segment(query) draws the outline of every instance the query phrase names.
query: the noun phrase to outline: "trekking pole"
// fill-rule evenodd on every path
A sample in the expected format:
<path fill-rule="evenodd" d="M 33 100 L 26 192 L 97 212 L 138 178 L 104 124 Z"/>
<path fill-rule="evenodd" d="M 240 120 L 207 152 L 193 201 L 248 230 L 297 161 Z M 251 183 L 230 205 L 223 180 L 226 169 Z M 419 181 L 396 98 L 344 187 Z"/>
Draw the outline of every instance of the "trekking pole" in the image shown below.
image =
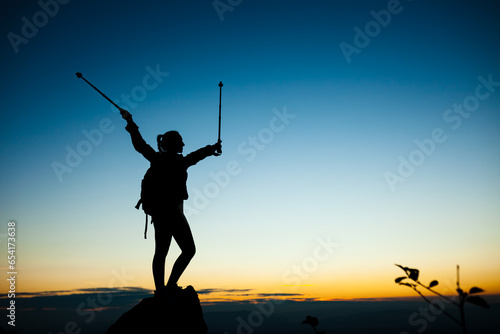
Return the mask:
<path fill-rule="evenodd" d="M 86 80 L 80 72 L 77 72 L 76 75 L 77 77 L 82 79 L 92 87 L 106 99 L 118 109 L 121 111 L 122 109 L 109 98 L 103 93 L 88 81 Z"/>
<path fill-rule="evenodd" d="M 218 143 L 222 142 L 221 141 L 221 99 L 222 89 L 223 85 L 221 80 L 220 83 L 218 85 L 220 89 L 219 102 L 219 109 L 218 128 Z M 222 154 L 221 149 L 218 149 L 217 152 L 218 154 Z"/>

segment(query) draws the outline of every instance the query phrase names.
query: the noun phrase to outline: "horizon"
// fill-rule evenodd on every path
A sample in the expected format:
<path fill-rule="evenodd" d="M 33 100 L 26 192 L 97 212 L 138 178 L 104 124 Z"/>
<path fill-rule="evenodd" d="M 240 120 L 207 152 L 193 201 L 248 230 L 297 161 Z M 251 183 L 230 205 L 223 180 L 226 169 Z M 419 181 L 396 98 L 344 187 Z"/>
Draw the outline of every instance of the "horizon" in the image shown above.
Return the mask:
<path fill-rule="evenodd" d="M 0 284 L 1 293 L 13 286 L 18 294 L 133 287 L 153 292 L 152 260 L 155 249 L 154 227 L 150 224 L 144 241 L 145 212 L 135 209 L 149 162 L 135 151 L 118 110 L 74 73 L 79 73 L 122 108 L 129 110 L 146 142 L 156 149 L 158 135 L 174 129 L 182 135 L 185 155 L 218 140 L 219 82 L 223 83 L 221 102 L 222 156 L 210 156 L 190 168 L 184 210 L 195 240 L 196 254 L 179 280 L 179 286 L 194 285 L 206 300 L 235 300 L 280 296 L 300 300 L 348 300 L 411 297 L 413 291 L 394 282 L 405 273 L 394 264 L 419 269 L 423 285 L 437 279 L 442 294 L 455 294 L 458 264 L 462 288 L 479 287 L 494 295 L 500 294 L 500 205 L 500 21 L 500 3 L 491 0 L 434 2 L 430 0 L 324 1 L 155 1 L 87 1 L 44 0 L 2 2 L 0 11 L 2 94 L 0 201 L 0 268 L 9 279 Z M 166 260 L 166 278 L 180 249 L 173 241 Z"/>
<path fill-rule="evenodd" d="M 319 329 L 331 332 L 362 333 L 367 327 L 374 333 L 397 332 L 401 334 L 420 333 L 425 330 L 432 333 L 439 329 L 454 330 L 458 329 L 457 325 L 437 311 L 432 309 L 418 296 L 407 298 L 395 298 L 380 300 L 297 301 L 291 300 L 268 299 L 257 302 L 240 301 L 201 303 L 205 320 L 211 333 L 274 333 L 278 330 L 299 333 L 309 333 L 310 329 L 300 323 L 309 315 L 317 317 L 320 321 Z M 151 291 L 138 288 L 128 288 L 110 289 L 106 288 L 99 291 L 83 291 L 77 294 L 55 295 L 42 295 L 30 298 L 20 297 L 17 301 L 22 305 L 17 309 L 18 319 L 29 316 L 32 321 L 19 323 L 18 328 L 26 334 L 44 332 L 55 333 L 79 330 L 83 333 L 102 333 L 114 323 L 120 316 L 134 307 L 144 298 L 152 298 Z M 500 328 L 496 316 L 500 310 L 500 295 L 484 295 L 491 307 L 488 311 L 468 304 L 466 310 L 468 316 L 470 333 L 494 334 Z M 455 308 L 448 310 L 448 302 L 441 305 L 449 312 L 456 313 Z M 362 323 L 350 322 L 354 319 L 364 319 Z M 200 300 L 205 292 L 199 291 Z M 379 314 L 385 314 L 382 319 Z"/>
<path fill-rule="evenodd" d="M 271 301 L 275 300 L 297 302 L 322 302 L 345 301 L 375 302 L 396 301 L 424 301 L 418 294 L 410 293 L 401 296 L 385 297 L 373 297 L 344 299 L 336 298 L 329 299 L 311 298 L 301 298 L 299 294 L 283 294 L 249 293 L 255 289 L 245 289 L 240 291 L 233 289 L 195 289 L 199 296 L 201 304 L 219 304 L 232 303 L 251 304 Z M 95 295 L 127 293 L 142 293 L 148 298 L 153 296 L 154 290 L 141 287 L 128 286 L 115 288 L 105 287 L 85 289 L 64 290 L 58 291 L 16 292 L 16 298 L 28 298 L 72 296 L 95 294 Z M 224 299 L 218 298 L 213 300 L 205 295 L 225 293 L 231 295 L 245 292 L 241 296 L 249 297 L 248 298 L 236 299 L 232 298 Z M 500 303 L 500 294 L 492 293 L 485 291 L 481 295 L 493 303 Z M 426 291 L 422 291 L 424 296 L 440 298 L 437 295 Z M 450 298 L 458 297 L 455 294 L 443 294 L 443 296 Z M 8 299 L 8 295 L 0 296 L 0 299 Z"/>

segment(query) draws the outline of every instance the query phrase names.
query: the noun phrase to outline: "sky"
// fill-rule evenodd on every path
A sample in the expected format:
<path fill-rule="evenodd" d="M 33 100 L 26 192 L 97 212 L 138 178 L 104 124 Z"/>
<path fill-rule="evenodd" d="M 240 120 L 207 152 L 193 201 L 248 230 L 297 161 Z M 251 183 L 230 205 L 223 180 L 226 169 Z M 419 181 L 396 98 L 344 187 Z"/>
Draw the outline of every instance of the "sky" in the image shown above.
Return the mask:
<path fill-rule="evenodd" d="M 500 46 L 498 41 L 500 5 L 495 1 L 225 1 L 4 1 L 1 5 L 1 86 L 0 267 L 8 275 L 8 222 L 15 221 L 16 290 L 27 293 L 67 291 L 82 289 L 132 287 L 154 290 L 151 263 L 154 247 L 153 226 L 149 227 L 147 241 L 143 237 L 145 213 L 134 209 L 148 162 L 133 149 L 125 123 L 114 107 L 74 73 L 79 72 L 123 108 L 129 110 L 146 141 L 156 148 L 156 135 L 175 129 L 184 137 L 185 154 L 217 141 L 219 84 L 222 80 L 222 156 L 208 158 L 190 168 L 185 211 L 195 238 L 197 253 L 178 283 L 213 292 L 199 297 L 211 301 L 239 300 L 278 295 L 297 300 L 325 300 L 411 296 L 412 290 L 395 284 L 393 279 L 404 274 L 394 263 L 420 269 L 422 283 L 437 279 L 443 293 L 453 293 L 456 286 L 456 266 L 460 264 L 460 281 L 464 288 L 478 286 L 490 293 L 500 293 L 500 205 Z M 168 270 L 180 251 L 174 243 L 166 261 Z M 2 280 L 2 294 L 9 286 Z"/>

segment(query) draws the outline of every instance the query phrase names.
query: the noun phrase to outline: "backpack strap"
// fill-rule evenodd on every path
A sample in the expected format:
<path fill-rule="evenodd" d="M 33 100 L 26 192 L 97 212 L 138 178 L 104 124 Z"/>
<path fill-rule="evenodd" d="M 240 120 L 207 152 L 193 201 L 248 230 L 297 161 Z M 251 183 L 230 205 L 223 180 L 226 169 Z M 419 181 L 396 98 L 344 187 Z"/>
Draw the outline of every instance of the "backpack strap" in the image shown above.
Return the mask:
<path fill-rule="evenodd" d="M 147 239 L 147 235 L 148 219 L 148 214 L 145 214 L 146 218 L 145 220 L 145 224 L 144 239 Z M 136 205 L 135 208 L 139 210 L 140 206 L 142 203 L 142 199 L 139 199 L 139 200 Z M 154 221 L 151 221 L 151 225 L 153 222 Z"/>
<path fill-rule="evenodd" d="M 138 211 L 140 207 L 140 206 L 142 203 L 142 199 L 143 198 L 139 199 L 135 207 Z"/>

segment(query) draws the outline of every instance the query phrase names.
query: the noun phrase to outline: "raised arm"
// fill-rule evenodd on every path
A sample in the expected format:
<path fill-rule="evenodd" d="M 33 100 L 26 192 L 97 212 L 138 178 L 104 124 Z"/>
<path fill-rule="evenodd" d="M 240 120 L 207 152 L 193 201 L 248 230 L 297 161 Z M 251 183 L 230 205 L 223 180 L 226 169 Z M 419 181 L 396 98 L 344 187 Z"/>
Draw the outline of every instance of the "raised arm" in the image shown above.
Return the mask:
<path fill-rule="evenodd" d="M 185 156 L 185 160 L 186 168 L 196 164 L 197 163 L 202 160 L 209 156 L 216 155 L 214 156 L 219 156 L 219 152 L 221 151 L 221 142 L 217 142 L 216 144 L 212 145 L 208 145 L 193 152 Z"/>
<path fill-rule="evenodd" d="M 139 131 L 139 127 L 135 123 L 132 118 L 132 115 L 126 110 L 120 108 L 120 112 L 122 116 L 127 122 L 125 129 L 130 133 L 131 137 L 132 143 L 136 151 L 142 154 L 148 161 L 152 161 L 157 155 L 157 153 L 150 145 L 146 143 Z"/>

